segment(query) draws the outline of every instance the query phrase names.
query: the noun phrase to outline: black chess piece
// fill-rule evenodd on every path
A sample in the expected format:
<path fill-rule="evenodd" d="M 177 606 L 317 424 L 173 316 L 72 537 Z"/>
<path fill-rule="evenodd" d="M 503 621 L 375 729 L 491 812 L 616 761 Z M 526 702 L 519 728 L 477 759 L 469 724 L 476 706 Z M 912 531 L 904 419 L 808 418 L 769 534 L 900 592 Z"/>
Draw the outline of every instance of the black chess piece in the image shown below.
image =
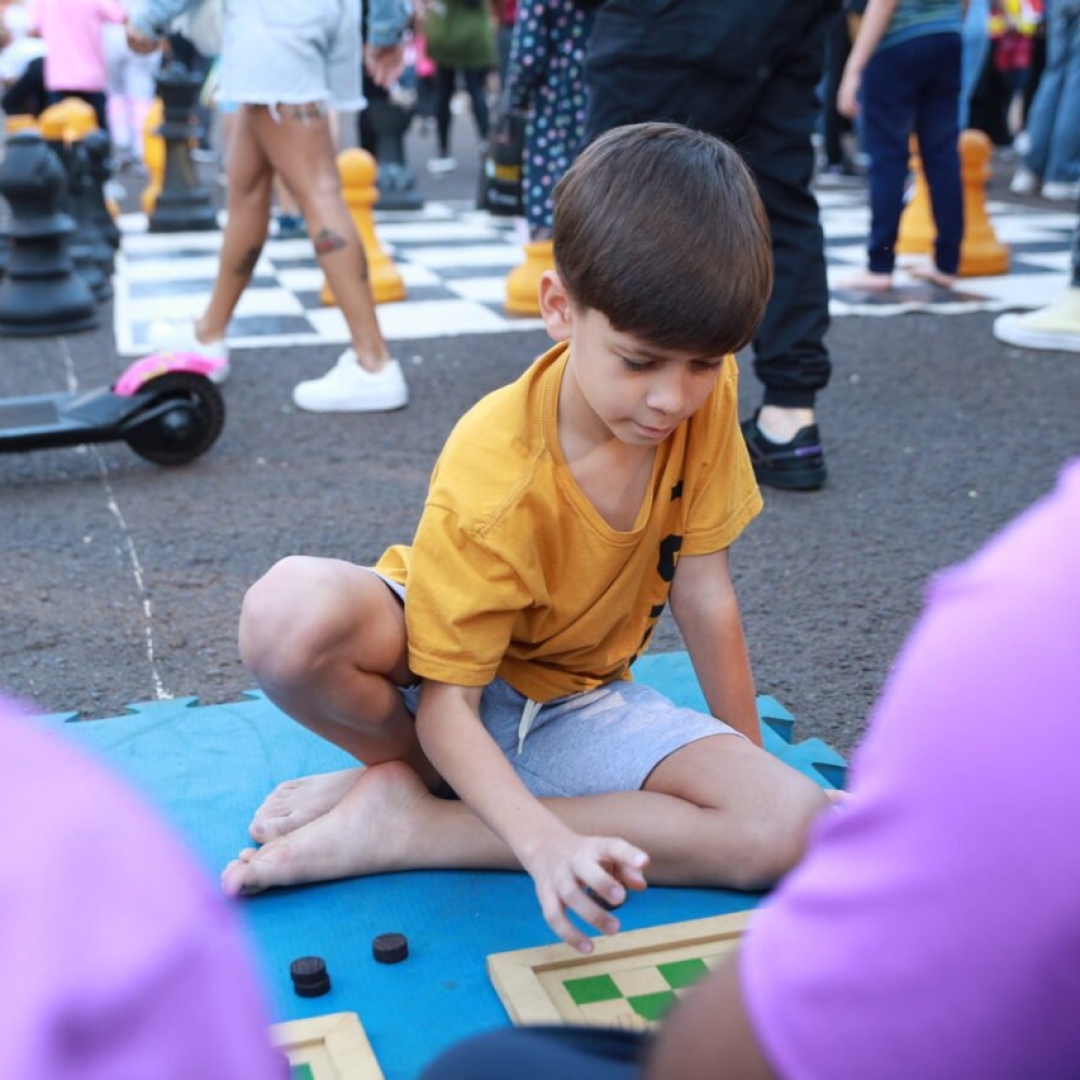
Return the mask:
<path fill-rule="evenodd" d="M 114 269 L 114 252 L 96 221 L 93 203 L 98 196 L 90 170 L 90 160 L 83 140 L 71 144 L 69 156 L 69 189 L 71 214 L 76 224 L 76 231 L 73 243 L 85 247 L 87 258 L 93 262 L 100 274 L 100 280 L 96 276 L 90 283 L 96 299 L 100 301 L 111 299 L 113 295 L 111 280 Z"/>
<path fill-rule="evenodd" d="M 63 169 L 64 183 L 60 192 L 57 211 L 71 218 L 75 227 L 68 245 L 75 272 L 86 281 L 94 298 L 101 301 L 112 297 L 112 286 L 102 258 L 102 252 L 93 246 L 94 237 L 86 228 L 80 216 L 81 198 L 77 198 L 82 180 L 83 169 L 78 143 L 67 141 L 61 134 L 54 138 L 46 138 L 46 144 L 55 154 Z"/>
<path fill-rule="evenodd" d="M 71 217 L 59 209 L 66 187 L 66 171 L 56 154 L 37 132 L 23 132 L 10 139 L 0 171 L 0 193 L 9 203 L 12 219 L 2 235 L 9 241 L 7 272 L 0 282 L 0 334 L 15 336 L 44 336 L 94 328 L 99 323 L 93 295 L 85 280 L 75 272 L 68 244 L 76 226 Z"/>
<path fill-rule="evenodd" d="M 109 211 L 105 194 L 105 186 L 113 174 L 111 139 L 106 131 L 98 130 L 86 134 L 81 144 L 87 158 L 87 172 L 92 187 L 88 195 L 88 210 L 90 219 L 96 230 L 115 252 L 120 246 L 120 230 Z"/>
<path fill-rule="evenodd" d="M 149 220 L 149 232 L 207 231 L 218 228 L 216 211 L 210 190 L 199 183 L 196 168 L 191 156 L 191 148 L 203 131 L 195 108 L 203 79 L 178 62 L 173 62 L 159 74 L 155 84 L 163 103 L 164 121 L 159 130 L 165 142 L 165 167 L 161 190 Z"/>

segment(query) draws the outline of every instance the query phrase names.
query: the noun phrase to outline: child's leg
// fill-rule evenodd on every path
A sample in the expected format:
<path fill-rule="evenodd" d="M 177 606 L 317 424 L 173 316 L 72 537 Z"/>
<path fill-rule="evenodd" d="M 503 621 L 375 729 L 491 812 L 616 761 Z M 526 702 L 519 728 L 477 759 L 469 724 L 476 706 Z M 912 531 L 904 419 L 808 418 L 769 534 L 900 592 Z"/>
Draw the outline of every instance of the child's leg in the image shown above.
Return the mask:
<path fill-rule="evenodd" d="M 798 860 L 810 822 L 828 803 L 821 788 L 774 758 L 732 734 L 700 739 L 670 755 L 655 768 L 642 791 L 543 801 L 571 828 L 583 834 L 619 836 L 650 854 L 649 881 L 658 884 L 760 889 L 773 883 Z M 434 868 L 515 868 L 519 865 L 508 847 L 463 803 L 434 798 L 407 765 L 392 761 L 363 771 L 342 801 L 327 814 L 259 849 L 247 849 L 223 871 L 222 884 L 229 893 L 256 892 L 272 887 L 405 869 Z"/>
<path fill-rule="evenodd" d="M 923 46 L 921 59 L 925 81 L 917 103 L 916 128 L 921 158 L 929 189 L 937 233 L 935 249 L 935 265 L 938 273 L 930 278 L 944 285 L 952 284 L 958 269 L 963 231 L 963 203 L 958 146 L 957 114 L 960 85 L 961 46 L 959 34 L 939 34 L 920 39 Z"/>
<path fill-rule="evenodd" d="M 412 681 L 408 666 L 403 606 L 382 580 L 363 568 L 338 560 L 290 557 L 276 564 L 245 596 L 240 619 L 239 640 L 241 657 L 271 701 L 303 725 L 369 765 L 391 760 L 402 760 L 433 785 L 439 780 L 420 749 L 413 722 L 398 693 L 398 686 Z M 264 840 L 298 827 L 335 806 L 359 774 L 348 771 L 282 784 L 263 804 L 253 822 L 253 837 Z"/>
<path fill-rule="evenodd" d="M 909 70 L 906 65 L 910 43 L 904 43 L 875 54 L 865 70 L 862 87 L 861 105 L 864 145 L 869 158 L 871 230 L 868 246 L 868 261 L 871 274 L 892 275 L 895 263 L 895 247 L 903 204 L 904 187 L 908 171 L 909 139 L 914 117 L 914 94 Z"/>

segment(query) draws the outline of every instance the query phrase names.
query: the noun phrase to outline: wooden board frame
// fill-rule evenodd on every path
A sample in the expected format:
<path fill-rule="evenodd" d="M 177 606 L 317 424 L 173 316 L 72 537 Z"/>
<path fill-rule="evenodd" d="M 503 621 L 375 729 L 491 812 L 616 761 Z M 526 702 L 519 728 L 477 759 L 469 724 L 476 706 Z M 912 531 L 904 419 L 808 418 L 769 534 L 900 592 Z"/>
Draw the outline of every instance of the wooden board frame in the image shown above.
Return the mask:
<path fill-rule="evenodd" d="M 571 978 L 609 971 L 613 963 L 641 958 L 647 964 L 650 956 L 681 949 L 704 949 L 713 953 L 734 951 L 749 922 L 751 911 L 657 926 L 593 939 L 594 947 L 592 954 L 582 954 L 563 943 L 488 955 L 488 973 L 514 1025 L 582 1023 L 581 1015 L 564 1012 L 545 984 L 544 976 L 555 971 Z"/>
<path fill-rule="evenodd" d="M 270 1032 L 273 1043 L 286 1054 L 291 1065 L 308 1064 L 315 1080 L 384 1080 L 383 1073 L 376 1059 L 358 1015 L 352 1012 L 343 1012 L 271 1025 Z"/>

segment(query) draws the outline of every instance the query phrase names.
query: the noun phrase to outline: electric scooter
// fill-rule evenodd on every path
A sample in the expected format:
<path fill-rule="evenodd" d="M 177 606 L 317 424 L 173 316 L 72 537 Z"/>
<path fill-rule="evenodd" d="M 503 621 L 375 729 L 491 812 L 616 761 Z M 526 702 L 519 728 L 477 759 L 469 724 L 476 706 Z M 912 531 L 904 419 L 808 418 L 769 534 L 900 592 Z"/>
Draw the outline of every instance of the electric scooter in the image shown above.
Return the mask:
<path fill-rule="evenodd" d="M 0 399 L 0 452 L 23 451 L 111 441 L 125 441 L 137 455 L 157 464 L 168 466 L 186 464 L 206 452 L 218 438 L 225 420 L 225 401 L 212 379 L 224 366 L 223 362 L 188 353 L 159 353 L 142 358 L 128 367 L 111 387 L 82 392 L 52 394 Z"/>

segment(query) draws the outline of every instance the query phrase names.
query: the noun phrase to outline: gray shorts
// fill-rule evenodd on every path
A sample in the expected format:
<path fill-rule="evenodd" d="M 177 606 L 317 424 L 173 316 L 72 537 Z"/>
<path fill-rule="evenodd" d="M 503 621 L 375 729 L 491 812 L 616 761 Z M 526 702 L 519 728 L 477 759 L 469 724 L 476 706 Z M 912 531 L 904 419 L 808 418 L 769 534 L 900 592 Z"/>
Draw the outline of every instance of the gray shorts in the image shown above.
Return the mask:
<path fill-rule="evenodd" d="M 269 105 L 323 102 L 343 110 L 359 110 L 364 104 L 361 86 L 360 0 L 225 0 L 219 95 L 224 102 Z"/>
<path fill-rule="evenodd" d="M 498 677 L 483 690 L 480 705 L 481 721 L 530 791 L 537 796 L 581 796 L 640 789 L 658 764 L 675 751 L 702 738 L 718 735 L 745 737 L 715 717 L 677 706 L 653 688 L 634 682 L 616 681 L 592 691 L 566 696 L 541 705 L 524 733 L 521 727 L 529 700 Z M 420 685 L 400 689 L 405 705 L 414 716 L 419 702 Z M 406 589 L 381 575 L 377 574 L 403 602 Z"/>

